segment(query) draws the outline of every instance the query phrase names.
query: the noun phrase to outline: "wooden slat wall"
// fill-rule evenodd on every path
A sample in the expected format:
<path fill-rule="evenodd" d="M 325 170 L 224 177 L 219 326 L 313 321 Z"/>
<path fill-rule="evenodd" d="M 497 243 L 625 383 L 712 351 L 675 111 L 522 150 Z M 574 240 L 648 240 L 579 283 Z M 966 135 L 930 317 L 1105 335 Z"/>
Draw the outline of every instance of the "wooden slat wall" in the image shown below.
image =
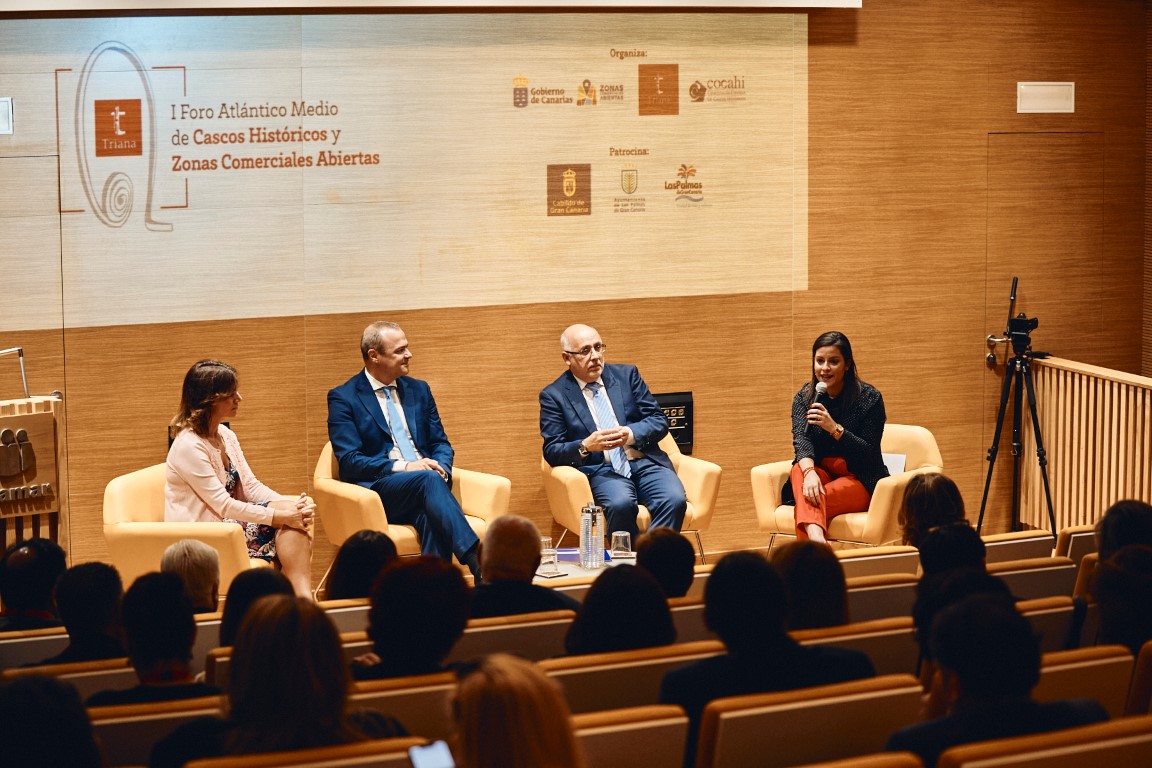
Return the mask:
<path fill-rule="evenodd" d="M 1095 522 L 1109 505 L 1124 498 L 1152 501 L 1152 378 L 1127 375 L 1052 357 L 1032 363 L 1041 435 L 1048 463 L 1049 482 L 1057 528 Z M 1024 460 L 1022 472 L 1021 521 L 1038 528 L 1047 528 L 1049 523 L 1031 418 L 1025 419 Z"/>
<path fill-rule="evenodd" d="M 1140 0 L 1055 0 L 1045 3 L 974 0 L 960 8 L 951 0 L 868 0 L 863 9 L 809 11 L 809 289 L 752 295 L 581 302 L 575 275 L 571 303 L 406 311 L 389 315 L 404 325 L 415 351 L 413 374 L 431 381 L 461 465 L 504 474 L 513 481 L 512 509 L 551 526 L 538 478 L 537 391 L 561 371 L 556 336 L 570 321 L 592 322 L 611 345 L 611 360 L 636 362 L 655 391 L 692 390 L 696 401 L 696 453 L 725 467 L 717 515 L 703 542 L 710 551 L 768 543 L 755 527 L 747 472 L 753 465 L 791 454 L 787 415 L 791 396 L 808 375 L 810 343 L 822 331 L 837 327 L 853 338 L 862 376 L 883 390 L 891 421 L 922 424 L 936 433 L 948 471 L 959 483 L 975 519 L 1004 366 L 986 367 L 984 336 L 1003 331 L 1010 277 L 1023 275 L 1019 310 L 1041 319 L 1035 346 L 1066 358 L 1136 373 L 1142 356 L 1123 340 L 1138 338 L 1146 315 L 1144 241 L 1146 9 Z M 325 392 L 358 370 L 357 337 L 370 315 L 356 314 L 0 334 L 0 346 L 25 346 L 34 395 L 61 388 L 66 392 L 71 490 L 71 553 L 76 561 L 106 556 L 99 525 L 103 485 L 120 474 L 163 459 L 163 428 L 176 405 L 180 378 L 191 362 L 206 355 L 226 359 L 240 367 L 246 401 L 236 422 L 250 463 L 269 485 L 288 492 L 306 485 L 325 436 Z M 1075 80 L 1078 112 L 1071 115 L 1016 115 L 1014 93 L 1017 80 Z M 1053 259 L 1043 211 L 1020 204 L 1038 188 L 1093 246 Z M 1007 530 L 1009 461 L 998 462 L 986 531 Z M 1042 183 L 1053 169 L 1074 169 L 1074 186 Z M 321 573 L 333 552 L 321 534 L 314 569 Z M 500 388 L 494 401 L 484 390 L 492 382 Z"/>

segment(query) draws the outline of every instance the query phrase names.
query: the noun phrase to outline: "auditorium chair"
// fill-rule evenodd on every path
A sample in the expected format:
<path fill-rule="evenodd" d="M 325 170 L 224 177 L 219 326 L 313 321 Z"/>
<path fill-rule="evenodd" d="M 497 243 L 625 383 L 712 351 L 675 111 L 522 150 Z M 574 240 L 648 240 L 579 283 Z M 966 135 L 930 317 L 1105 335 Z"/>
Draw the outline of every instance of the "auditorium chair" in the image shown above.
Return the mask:
<path fill-rule="evenodd" d="M 251 567 L 268 567 L 267 561 L 249 558 L 244 529 L 236 523 L 216 522 L 165 522 L 164 517 L 166 464 L 158 464 L 114 478 L 105 488 L 103 510 L 104 532 L 111 564 L 116 567 L 125 585 L 129 585 L 143 574 L 159 570 L 162 556 L 167 547 L 181 539 L 197 539 L 213 547 L 219 555 L 221 596 L 226 595 L 228 587 L 237 574 Z"/>
<path fill-rule="evenodd" d="M 706 706 L 701 719 L 696 764 L 697 768 L 774 768 L 874 753 L 883 750 L 888 737 L 893 731 L 918 721 L 922 692 L 919 682 L 911 674 L 895 674 L 848 682 L 780 692 L 744 695 L 714 700 Z"/>
<path fill-rule="evenodd" d="M 416 530 L 413 526 L 390 523 L 379 495 L 368 488 L 339 480 L 338 462 L 329 441 L 322 449 L 314 472 L 313 495 L 326 534 L 333 546 L 338 547 L 355 532 L 366 529 L 381 531 L 391 538 L 401 556 L 420 554 L 421 548 Z M 465 518 L 477 535 L 483 538 L 487 523 L 508 512 L 511 484 L 505 477 L 453 467 L 452 492 L 464 511 Z"/>
<path fill-rule="evenodd" d="M 1072 698 L 1087 698 L 1095 700 L 1106 709 L 1110 717 L 1119 717 L 1125 714 L 1134 664 L 1133 654 L 1125 647 L 1118 645 L 1102 645 L 1047 653 L 1042 654 L 1040 677 L 1032 692 L 1032 698 L 1043 703 Z"/>
<path fill-rule="evenodd" d="M 1095 724 L 1034 735 L 979 742 L 953 747 L 943 752 L 937 763 L 938 768 L 1054 768 L 1146 768 L 1152 760 L 1152 715 L 1122 718 Z"/>
<path fill-rule="evenodd" d="M 942 471 L 943 462 L 934 436 L 924 427 L 889 423 L 885 425 L 880 450 L 885 454 L 904 456 L 904 471 L 880 480 L 874 490 L 869 508 L 866 512 L 841 514 L 829 521 L 827 536 L 829 540 L 875 546 L 900 543 L 901 535 L 898 519 L 905 488 L 912 475 Z M 795 507 L 782 503 L 782 489 L 788 481 L 793 460 L 789 459 L 753 467 L 751 471 L 753 498 L 760 529 L 772 535 L 771 546 L 777 535 L 795 536 Z"/>
<path fill-rule="evenodd" d="M 410 768 L 409 747 L 425 745 L 429 740 L 421 737 L 395 737 L 397 738 L 360 741 L 329 746 L 289 751 L 258 753 L 197 760 L 187 763 L 185 768 L 329 768 L 333 766 L 354 766 L 358 768 Z"/>
<path fill-rule="evenodd" d="M 700 533 L 708 528 L 714 513 L 722 471 L 719 465 L 682 453 L 669 433 L 659 441 L 659 447 L 667 453 L 686 492 L 688 505 L 681 531 L 694 535 L 702 563 L 706 562 Z M 568 531 L 579 534 L 581 509 L 594 499 L 586 474 L 571 465 L 554 467 L 541 457 L 541 471 L 543 484 L 553 519 Z M 644 505 L 639 505 L 637 516 L 637 528 L 642 532 L 647 530 L 651 521 L 650 513 Z"/>
<path fill-rule="evenodd" d="M 1125 711 L 1126 715 L 1142 715 L 1150 713 L 1152 701 L 1152 639 L 1144 643 L 1136 657 L 1134 670 L 1129 690 Z"/>
<path fill-rule="evenodd" d="M 923 763 L 918 756 L 910 752 L 881 752 L 836 760 L 808 763 L 793 768 L 923 768 Z"/>
<path fill-rule="evenodd" d="M 574 733 L 588 768 L 629 768 L 641 764 L 646 768 L 682 768 L 689 720 L 682 707 L 668 705 L 648 705 L 643 706 L 577 714 L 570 717 Z"/>
<path fill-rule="evenodd" d="M 224 696 L 203 697 L 137 704 L 92 707 L 87 709 L 94 733 L 102 748 L 108 766 L 126 766 L 147 765 L 153 746 L 181 725 L 201 717 L 222 715 Z"/>
<path fill-rule="evenodd" d="M 1097 552 L 1097 545 L 1095 533 L 1095 524 L 1079 524 L 1065 527 L 1059 530 L 1055 547 L 1055 555 L 1071 558 L 1074 562 L 1079 563 L 1083 555 Z"/>

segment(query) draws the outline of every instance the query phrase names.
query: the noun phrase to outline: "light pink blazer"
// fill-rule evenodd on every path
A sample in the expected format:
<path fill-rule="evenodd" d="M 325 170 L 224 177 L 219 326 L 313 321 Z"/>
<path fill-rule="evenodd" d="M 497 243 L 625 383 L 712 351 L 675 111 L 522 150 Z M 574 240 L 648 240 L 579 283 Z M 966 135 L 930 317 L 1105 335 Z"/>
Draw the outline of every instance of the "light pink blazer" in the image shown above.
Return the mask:
<path fill-rule="evenodd" d="M 165 492 L 165 520 L 173 522 L 220 522 L 224 518 L 270 525 L 273 519 L 273 511 L 256 503 L 280 499 L 280 495 L 257 480 L 247 464 L 235 433 L 221 424 L 218 431 L 233 466 L 239 472 L 240 486 L 236 498 L 231 498 L 225 488 L 227 474 L 219 451 L 189 428 L 178 433 L 168 453 Z"/>

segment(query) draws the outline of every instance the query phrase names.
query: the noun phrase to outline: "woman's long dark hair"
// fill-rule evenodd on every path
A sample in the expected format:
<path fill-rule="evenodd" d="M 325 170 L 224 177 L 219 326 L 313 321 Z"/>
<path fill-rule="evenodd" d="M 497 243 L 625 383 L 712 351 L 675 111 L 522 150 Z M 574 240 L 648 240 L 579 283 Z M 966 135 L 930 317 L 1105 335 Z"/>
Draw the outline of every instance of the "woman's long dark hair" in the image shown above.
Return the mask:
<path fill-rule="evenodd" d="M 237 385 L 237 374 L 235 369 L 226 363 L 213 360 L 202 360 L 195 363 L 186 374 L 183 384 L 179 411 L 170 424 L 178 430 L 189 429 L 201 437 L 208 437 L 208 428 L 213 405 L 219 399 L 230 396 L 235 392 Z"/>
<path fill-rule="evenodd" d="M 844 386 L 838 398 L 842 398 L 846 408 L 850 408 L 861 392 L 861 382 L 858 377 L 856 364 L 850 341 L 844 334 L 838 331 L 828 331 L 819 336 L 812 345 L 812 355 L 811 376 L 806 392 L 810 404 L 815 401 L 816 395 L 815 389 L 817 381 L 814 368 L 815 354 L 820 348 L 830 346 L 836 347 L 844 357 L 846 368 L 844 376 Z"/>

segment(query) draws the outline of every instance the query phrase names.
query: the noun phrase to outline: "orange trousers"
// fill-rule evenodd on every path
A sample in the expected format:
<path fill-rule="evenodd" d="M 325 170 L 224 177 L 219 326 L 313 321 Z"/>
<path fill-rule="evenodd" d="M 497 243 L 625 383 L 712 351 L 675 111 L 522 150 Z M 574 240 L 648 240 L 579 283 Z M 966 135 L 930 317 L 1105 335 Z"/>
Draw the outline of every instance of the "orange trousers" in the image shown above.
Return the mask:
<path fill-rule="evenodd" d="M 812 505 L 803 495 L 803 471 L 798 463 L 793 464 L 790 474 L 790 481 L 795 499 L 795 513 L 796 533 L 798 540 L 807 540 L 806 525 L 815 523 L 827 532 L 828 521 L 840 514 L 867 511 L 872 496 L 860 481 L 848 469 L 846 461 L 843 457 L 828 457 L 814 468 L 824 488 L 820 505 Z"/>

